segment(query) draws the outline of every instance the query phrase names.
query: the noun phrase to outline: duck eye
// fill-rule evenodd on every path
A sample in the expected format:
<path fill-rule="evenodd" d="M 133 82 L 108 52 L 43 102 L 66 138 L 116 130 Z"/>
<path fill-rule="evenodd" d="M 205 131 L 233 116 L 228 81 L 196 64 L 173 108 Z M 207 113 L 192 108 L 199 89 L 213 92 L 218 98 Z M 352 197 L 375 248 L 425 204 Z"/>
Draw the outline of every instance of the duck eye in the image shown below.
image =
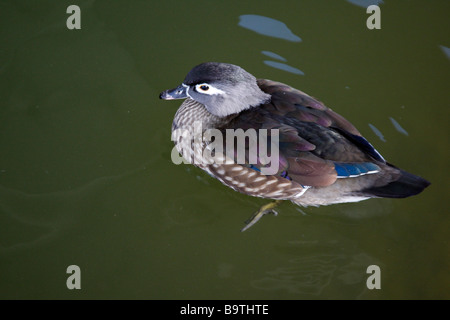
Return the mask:
<path fill-rule="evenodd" d="M 202 91 L 207 91 L 209 90 L 209 86 L 204 84 L 200 85 L 197 87 Z"/>

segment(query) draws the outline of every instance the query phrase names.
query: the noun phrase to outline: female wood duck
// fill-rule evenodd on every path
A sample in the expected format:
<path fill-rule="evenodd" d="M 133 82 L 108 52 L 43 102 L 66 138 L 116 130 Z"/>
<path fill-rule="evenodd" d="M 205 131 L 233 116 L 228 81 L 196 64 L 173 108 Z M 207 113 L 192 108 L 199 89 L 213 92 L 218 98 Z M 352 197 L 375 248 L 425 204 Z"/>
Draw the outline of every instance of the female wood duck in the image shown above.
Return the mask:
<path fill-rule="evenodd" d="M 248 195 L 277 200 L 262 207 L 253 217 L 242 231 L 251 226 L 266 213 L 273 212 L 273 208 L 282 200 L 289 200 L 298 205 L 305 206 L 315 206 L 349 202 L 355 202 L 375 197 L 402 198 L 418 194 L 431 183 L 422 178 L 404 171 L 387 162 L 350 122 L 327 107 L 321 102 L 301 91 L 282 83 L 263 79 L 257 79 L 239 66 L 223 63 L 207 62 L 194 67 L 187 75 L 183 83 L 174 89 L 162 92 L 159 97 L 166 100 L 186 99 L 175 114 L 171 132 L 187 129 L 191 133 L 200 125 L 200 135 L 211 128 L 223 133 L 225 146 L 227 129 L 277 130 L 277 136 L 269 134 L 269 142 L 260 142 L 265 143 L 274 151 L 273 141 L 278 142 L 278 168 L 271 174 L 264 174 L 263 169 L 268 165 L 259 159 L 253 164 L 250 160 L 255 151 L 245 144 L 245 162 L 238 162 L 235 157 L 224 152 L 220 156 L 226 161 L 218 162 L 194 161 L 194 164 L 233 189 Z M 190 155 L 198 158 L 201 153 L 193 149 L 203 150 L 211 145 L 211 141 L 193 138 L 186 143 L 179 134 L 174 140 L 178 151 L 186 157 L 186 148 L 191 149 Z"/>

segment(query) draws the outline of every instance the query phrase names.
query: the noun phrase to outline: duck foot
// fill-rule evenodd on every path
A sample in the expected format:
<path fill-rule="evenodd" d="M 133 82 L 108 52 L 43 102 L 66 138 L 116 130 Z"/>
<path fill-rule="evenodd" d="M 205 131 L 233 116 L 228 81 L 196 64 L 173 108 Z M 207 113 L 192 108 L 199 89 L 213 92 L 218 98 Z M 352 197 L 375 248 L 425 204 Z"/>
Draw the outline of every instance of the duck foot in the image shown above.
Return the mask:
<path fill-rule="evenodd" d="M 274 210 L 282 201 L 283 200 L 276 200 L 274 201 L 264 205 L 255 213 L 244 223 L 246 223 L 245 227 L 241 229 L 241 232 L 243 232 L 250 228 L 252 226 L 257 222 L 266 214 L 271 213 L 277 216 L 278 213 Z"/>

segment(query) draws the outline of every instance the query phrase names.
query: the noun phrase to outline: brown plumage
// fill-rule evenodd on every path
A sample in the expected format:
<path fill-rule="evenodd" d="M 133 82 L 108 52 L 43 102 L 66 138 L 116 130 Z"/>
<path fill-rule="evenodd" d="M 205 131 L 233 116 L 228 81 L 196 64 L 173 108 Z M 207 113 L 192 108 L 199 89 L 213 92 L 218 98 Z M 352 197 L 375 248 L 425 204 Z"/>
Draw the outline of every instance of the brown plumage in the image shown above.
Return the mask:
<path fill-rule="evenodd" d="M 173 130 L 190 128 L 196 120 L 200 122 L 204 130 L 213 128 L 219 130 L 226 136 L 227 129 L 244 130 L 278 129 L 279 166 L 275 174 L 265 175 L 261 171 L 265 166 L 261 163 L 250 163 L 251 149 L 246 144 L 245 163 L 237 164 L 235 155 L 227 158 L 224 164 L 195 164 L 226 185 L 237 191 L 253 196 L 275 199 L 290 200 L 300 205 L 322 205 L 345 202 L 353 202 L 375 197 L 402 198 L 420 193 L 430 183 L 424 179 L 397 168 L 386 161 L 348 120 L 325 106 L 323 103 L 301 91 L 279 82 L 261 79 L 257 80 L 243 69 L 233 65 L 218 63 L 204 63 L 191 70 L 182 85 L 172 90 L 168 90 L 160 94 L 161 99 L 186 99 L 177 112 L 173 124 Z M 183 144 L 178 138 L 177 147 L 181 153 L 188 146 L 193 147 L 191 142 Z M 273 137 L 269 133 L 267 149 L 274 148 Z M 201 150 L 208 146 L 208 142 L 201 141 Z"/>

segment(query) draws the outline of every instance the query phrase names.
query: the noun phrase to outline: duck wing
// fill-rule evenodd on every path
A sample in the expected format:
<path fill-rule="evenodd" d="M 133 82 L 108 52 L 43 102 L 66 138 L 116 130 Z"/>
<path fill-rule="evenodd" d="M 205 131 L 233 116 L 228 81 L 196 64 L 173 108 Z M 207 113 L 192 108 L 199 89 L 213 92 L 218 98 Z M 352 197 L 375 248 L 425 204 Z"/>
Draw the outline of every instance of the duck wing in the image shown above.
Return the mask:
<path fill-rule="evenodd" d="M 246 130 L 252 128 L 258 132 L 262 129 L 267 129 L 268 140 L 259 142 L 266 143 L 268 152 L 279 146 L 278 151 L 279 168 L 275 175 L 284 177 L 305 186 L 323 187 L 331 185 L 339 178 L 348 178 L 378 172 L 379 168 L 377 163 L 385 163 L 384 159 L 350 122 L 324 105 L 323 103 L 301 91 L 279 82 L 268 80 L 258 80 L 258 84 L 263 91 L 271 95 L 271 101 L 261 106 L 244 111 L 236 117 L 226 127 Z M 250 156 L 255 152 L 246 147 L 246 161 L 256 170 L 260 170 L 265 164 L 259 161 L 251 161 Z M 277 131 L 277 142 L 274 135 Z"/>

